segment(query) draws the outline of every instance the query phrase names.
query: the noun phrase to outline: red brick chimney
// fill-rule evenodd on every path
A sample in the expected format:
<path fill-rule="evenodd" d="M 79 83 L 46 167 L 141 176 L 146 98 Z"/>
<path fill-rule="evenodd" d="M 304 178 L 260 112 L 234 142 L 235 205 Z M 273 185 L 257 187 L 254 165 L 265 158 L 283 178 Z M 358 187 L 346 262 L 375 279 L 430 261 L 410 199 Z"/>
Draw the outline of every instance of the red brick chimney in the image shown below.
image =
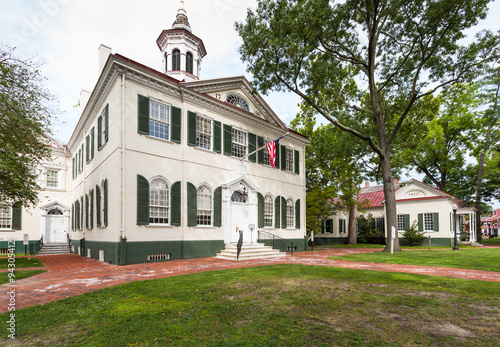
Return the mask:
<path fill-rule="evenodd" d="M 370 182 L 366 181 L 365 182 L 365 188 L 369 188 L 370 186 Z"/>

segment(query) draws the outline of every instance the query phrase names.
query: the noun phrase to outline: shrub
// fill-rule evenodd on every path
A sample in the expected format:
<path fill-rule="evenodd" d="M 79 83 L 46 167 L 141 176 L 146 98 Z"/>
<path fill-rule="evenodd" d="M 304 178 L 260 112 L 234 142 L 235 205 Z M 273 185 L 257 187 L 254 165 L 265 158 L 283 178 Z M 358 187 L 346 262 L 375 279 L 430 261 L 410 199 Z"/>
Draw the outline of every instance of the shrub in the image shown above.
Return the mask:
<path fill-rule="evenodd" d="M 372 214 L 368 214 L 365 218 L 363 215 L 357 218 L 358 231 L 357 232 L 357 242 L 361 244 L 385 244 L 385 231 L 375 227 L 375 219 Z"/>
<path fill-rule="evenodd" d="M 414 221 L 409 229 L 406 230 L 403 234 L 404 241 L 410 246 L 416 246 L 421 245 L 422 242 L 425 238 L 424 232 L 418 231 L 418 226 L 417 221 Z"/>

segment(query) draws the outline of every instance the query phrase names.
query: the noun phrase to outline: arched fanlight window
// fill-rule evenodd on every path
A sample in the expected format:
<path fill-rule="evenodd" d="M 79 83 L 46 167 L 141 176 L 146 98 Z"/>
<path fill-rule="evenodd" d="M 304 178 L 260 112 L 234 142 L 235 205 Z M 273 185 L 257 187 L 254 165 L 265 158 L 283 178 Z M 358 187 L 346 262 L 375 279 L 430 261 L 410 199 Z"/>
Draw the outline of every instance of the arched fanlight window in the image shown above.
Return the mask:
<path fill-rule="evenodd" d="M 226 98 L 226 101 L 229 103 L 239 107 L 247 111 L 250 111 L 250 109 L 246 100 L 237 95 L 233 94 L 228 94 Z"/>
<path fill-rule="evenodd" d="M 175 71 L 180 71 L 181 67 L 180 68 L 181 62 L 181 56 L 180 51 L 176 49 L 176 50 L 173 51 L 172 56 L 172 70 Z"/>
<path fill-rule="evenodd" d="M 192 54 L 188 52 L 186 55 L 186 71 L 191 74 L 193 74 L 193 56 Z"/>
<path fill-rule="evenodd" d="M 231 197 L 231 201 L 234 202 L 246 203 L 248 199 L 248 194 L 246 186 L 241 183 L 240 184 L 240 189 L 234 191 Z"/>
<path fill-rule="evenodd" d="M 54 208 L 47 212 L 47 215 L 63 215 L 63 212 L 57 208 Z"/>
<path fill-rule="evenodd" d="M 169 189 L 166 181 L 160 178 L 154 178 L 150 183 L 150 198 L 149 221 L 150 224 L 169 224 Z"/>

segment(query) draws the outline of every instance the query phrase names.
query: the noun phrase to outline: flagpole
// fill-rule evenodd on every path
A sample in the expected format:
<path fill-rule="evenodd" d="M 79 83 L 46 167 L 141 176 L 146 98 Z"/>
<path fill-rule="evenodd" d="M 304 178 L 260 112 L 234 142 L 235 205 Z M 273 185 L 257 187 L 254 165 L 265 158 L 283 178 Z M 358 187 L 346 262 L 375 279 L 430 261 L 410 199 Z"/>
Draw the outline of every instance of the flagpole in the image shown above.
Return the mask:
<path fill-rule="evenodd" d="M 242 161 L 246 159 L 250 156 L 258 152 L 263 149 L 268 145 L 266 143 L 265 145 L 259 148 L 243 157 L 238 160 Z M 278 140 L 280 140 L 286 136 L 289 135 L 289 132 L 285 133 L 285 134 L 278 138 Z M 277 140 L 272 140 L 274 141 L 268 142 L 270 143 Z"/>

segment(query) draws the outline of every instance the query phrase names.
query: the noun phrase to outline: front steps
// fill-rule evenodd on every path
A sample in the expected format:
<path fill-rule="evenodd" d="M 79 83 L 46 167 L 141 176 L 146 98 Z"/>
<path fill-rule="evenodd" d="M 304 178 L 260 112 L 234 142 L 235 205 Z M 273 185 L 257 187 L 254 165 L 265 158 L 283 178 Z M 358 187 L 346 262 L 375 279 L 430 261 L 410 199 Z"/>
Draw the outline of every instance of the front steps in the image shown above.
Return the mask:
<path fill-rule="evenodd" d="M 241 252 L 238 260 L 247 260 L 254 259 L 273 258 L 285 256 L 287 254 L 274 249 L 270 246 L 266 246 L 261 243 L 244 243 L 242 246 Z M 225 249 L 216 255 L 216 258 L 228 260 L 237 260 L 237 247 L 236 243 L 225 244 Z"/>
<path fill-rule="evenodd" d="M 69 254 L 71 253 L 71 249 L 68 243 L 57 244 L 53 244 L 47 243 L 43 245 L 41 249 L 37 254 L 38 255 L 48 255 L 65 254 Z"/>

